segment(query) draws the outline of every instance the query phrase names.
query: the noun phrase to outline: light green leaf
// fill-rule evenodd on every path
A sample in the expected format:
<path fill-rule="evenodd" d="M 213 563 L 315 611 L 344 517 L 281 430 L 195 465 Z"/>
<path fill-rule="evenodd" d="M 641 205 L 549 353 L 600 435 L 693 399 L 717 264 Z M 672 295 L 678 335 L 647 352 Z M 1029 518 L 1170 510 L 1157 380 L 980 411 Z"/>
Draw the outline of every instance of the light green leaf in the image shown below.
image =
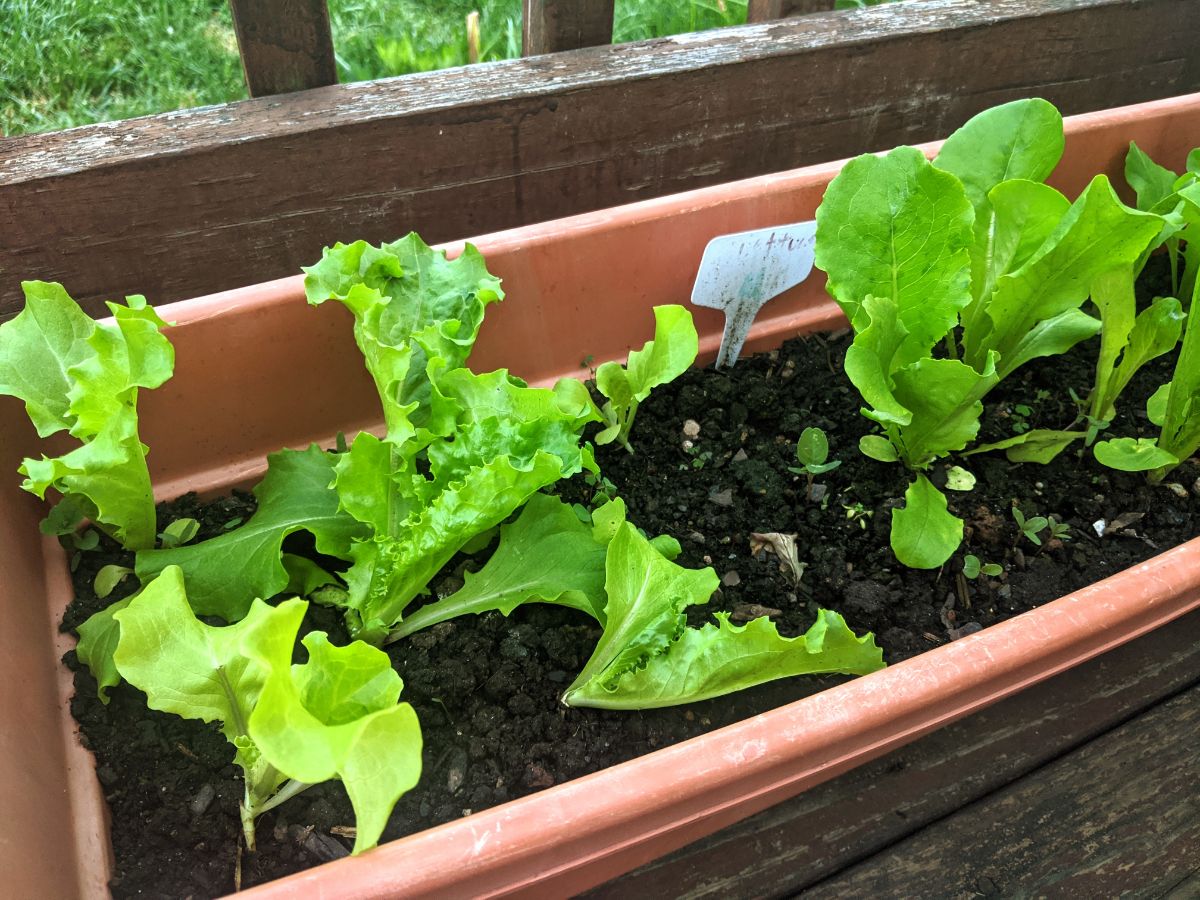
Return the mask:
<path fill-rule="evenodd" d="M 654 338 L 638 350 L 631 351 L 624 367 L 615 362 L 605 362 L 596 371 L 596 387 L 609 401 L 604 410 L 610 426 L 594 438 L 599 445 L 615 440 L 630 450 L 628 439 L 639 404 L 647 398 L 653 388 L 674 380 L 692 365 L 698 352 L 698 336 L 690 313 L 685 307 L 677 305 L 654 306 L 655 326 Z"/>
<path fill-rule="evenodd" d="M 398 798 L 415 786 L 420 777 L 422 738 L 416 715 L 409 703 L 397 703 L 403 685 L 385 653 L 360 642 L 343 647 L 332 646 L 323 632 L 311 632 L 302 640 L 310 655 L 306 664 L 290 666 L 291 649 L 281 652 L 273 645 L 247 640 L 243 647 L 268 674 L 260 697 L 249 719 L 249 734 L 265 759 L 287 777 L 308 784 L 339 778 L 344 783 L 355 811 L 356 825 L 355 855 L 376 845 Z"/>
<path fill-rule="evenodd" d="M 946 562 L 962 542 L 963 522 L 949 512 L 945 496 L 923 475 L 919 475 L 905 492 L 905 507 L 897 509 L 892 514 L 891 545 L 899 562 L 912 568 L 925 569 L 938 568 Z"/>
<path fill-rule="evenodd" d="M 306 597 L 321 588 L 330 585 L 336 585 L 336 579 L 316 563 L 306 557 L 288 553 L 283 553 L 280 558 L 288 575 L 288 584 L 284 587 L 284 592 L 302 597 Z"/>
<path fill-rule="evenodd" d="M 894 446 L 886 437 L 879 435 L 864 435 L 859 442 L 859 448 L 863 455 L 881 462 L 889 463 L 897 461 L 899 456 Z"/>
<path fill-rule="evenodd" d="M 1135 144 L 1131 140 L 1125 163 L 1125 178 L 1137 195 L 1137 210 L 1150 211 L 1163 200 L 1175 193 L 1175 185 L 1178 175 L 1155 162 Z"/>
<path fill-rule="evenodd" d="M 131 550 L 153 545 L 155 534 L 154 504 L 145 457 L 146 449 L 137 436 L 137 389 L 158 387 L 172 375 L 173 349 L 159 331 L 165 324 L 140 296 L 127 297 L 127 305 L 108 303 L 116 325 L 94 323 L 57 283 L 24 282 L 26 306 L 20 315 L 0 327 L 0 392 L 21 398 L 40 435 L 47 436 L 66 429 L 82 445 L 58 458 L 26 459 L 20 470 L 27 478 L 21 487 L 43 498 L 51 487 L 65 496 L 66 509 L 49 523 L 53 530 L 72 529 L 80 516 L 87 516 Z"/>
<path fill-rule="evenodd" d="M 894 300 L 884 297 L 866 296 L 863 301 L 853 343 L 847 351 L 844 365 L 847 376 L 870 406 L 862 411 L 863 415 L 883 425 L 906 425 L 912 420 L 912 412 L 897 400 L 893 392 L 892 373 L 897 366 L 896 355 L 908 334 L 898 317 L 899 311 Z"/>
<path fill-rule="evenodd" d="M 170 523 L 159 536 L 163 546 L 167 548 L 180 546 L 189 542 L 195 537 L 199 530 L 199 522 L 192 518 L 181 518 Z"/>
<path fill-rule="evenodd" d="M 133 570 L 124 566 L 110 564 L 101 568 L 95 577 L 94 588 L 97 598 L 106 599 L 112 592 L 128 575 L 133 574 Z"/>
<path fill-rule="evenodd" d="M 1159 387 L 1147 400 L 1146 409 L 1147 417 L 1152 424 L 1162 426 L 1165 420 L 1166 413 L 1171 384 L 1167 383 Z"/>
<path fill-rule="evenodd" d="M 256 600 L 241 623 L 219 628 L 206 625 L 196 618 L 185 593 L 182 569 L 170 565 L 124 608 L 113 615 L 120 628 L 120 638 L 114 657 L 118 672 L 131 684 L 146 693 L 150 708 L 205 722 L 220 722 L 223 734 L 231 741 L 247 735 L 247 723 L 265 679 L 266 671 L 242 653 L 241 642 L 256 629 L 273 635 L 289 654 L 306 607 L 301 600 L 289 600 L 275 608 Z"/>
<path fill-rule="evenodd" d="M 796 451 L 798 460 L 807 467 L 820 467 L 827 461 L 829 453 L 828 439 L 824 431 L 820 428 L 806 427 L 798 440 Z"/>
<path fill-rule="evenodd" d="M 838 613 L 819 609 L 817 621 L 805 634 L 794 638 L 782 638 L 769 618 L 761 617 L 742 626 L 730 625 L 727 613 L 716 613 L 717 625 L 709 624 L 700 629 L 686 628 L 665 652 L 649 657 L 644 666 L 628 671 L 611 682 L 590 682 L 565 698 L 571 705 L 616 709 L 644 709 L 689 703 L 720 696 L 780 678 L 817 673 L 867 674 L 884 667 L 881 652 L 870 633 L 857 637 Z"/>
<path fill-rule="evenodd" d="M 1155 440 L 1150 438 L 1130 438 L 1126 437 L 1097 442 L 1093 449 L 1095 457 L 1101 464 L 1117 470 L 1131 472 L 1148 471 L 1164 467 L 1176 465 L 1181 461 L 1172 454 L 1159 448 Z"/>
<path fill-rule="evenodd" d="M 554 603 L 582 610 L 603 623 L 606 542 L 598 542 L 589 526 L 580 521 L 572 509 L 556 497 L 536 493 L 515 521 L 501 527 L 500 542 L 495 552 L 479 572 L 465 574 L 463 588 L 443 599 L 425 606 L 403 620 L 389 637 L 389 641 L 399 639 L 419 630 L 461 615 L 497 610 L 507 617 L 518 605 L 530 602 Z"/>
<path fill-rule="evenodd" d="M 662 557 L 631 523 L 622 523 L 608 546 L 605 587 L 607 596 L 604 632 L 586 665 L 564 695 L 563 702 L 572 705 L 576 699 L 592 696 L 626 672 L 642 665 L 646 659 L 663 651 L 676 639 L 685 625 L 683 610 L 690 605 L 707 603 L 719 582 L 713 569 L 693 570 L 685 569 Z"/>
<path fill-rule="evenodd" d="M 989 358 L 982 374 L 963 362 L 950 359 L 922 359 L 894 373 L 895 396 L 900 403 L 913 411 L 912 423 L 897 429 L 898 444 L 902 457 L 911 468 L 924 468 L 934 459 L 965 447 L 978 433 L 982 405 L 981 398 L 998 382 L 993 358 Z"/>
<path fill-rule="evenodd" d="M 1042 99 L 1025 99 L 999 105 L 976 115 L 947 139 L 933 164 L 959 178 L 975 211 L 974 228 L 975 238 L 970 252 L 974 298 L 986 297 L 995 278 L 1006 270 L 1019 241 L 1032 242 L 1048 217 L 1052 228 L 1057 219 L 1046 216 L 1045 197 L 1058 193 L 1039 184 L 1055 169 L 1065 147 L 1062 117 L 1053 105 Z M 1002 225 L 1000 203 L 991 193 L 1001 184 L 1018 196 L 1008 196 L 1009 227 Z M 1022 227 L 1011 228 L 1014 212 Z M 1062 212 L 1069 206 L 1063 199 Z"/>
<path fill-rule="evenodd" d="M 88 667 L 97 683 L 98 697 L 105 704 L 109 703 L 108 689 L 120 683 L 121 676 L 117 669 L 114 657 L 120 635 L 120 629 L 114 615 L 127 607 L 134 597 L 127 597 L 112 604 L 91 616 L 78 627 L 79 640 L 76 649 L 77 658 Z"/>
<path fill-rule="evenodd" d="M 1200 308 L 1200 278 L 1194 283 L 1190 306 L 1192 314 L 1185 330 L 1167 398 L 1158 447 L 1178 460 L 1187 459 L 1200 448 L 1200 327 L 1196 327 L 1195 318 Z M 1159 477 L 1166 474 L 1164 468 Z"/>
<path fill-rule="evenodd" d="M 1075 441 L 1085 437 L 1085 432 L 1061 431 L 1042 429 L 1034 429 L 1001 441 L 976 447 L 963 455 L 970 455 L 999 450 L 1007 450 L 1007 458 L 1013 462 L 1032 462 L 1047 464 Z"/>
<path fill-rule="evenodd" d="M 868 327 L 863 305 L 868 295 L 894 302 L 897 319 L 908 333 L 896 354 L 898 366 L 920 359 L 957 323 L 958 313 L 970 300 L 970 263 L 968 251 L 973 239 L 974 212 L 959 179 L 932 166 L 921 152 L 911 147 L 900 147 L 885 156 L 864 155 L 848 162 L 829 186 L 816 215 L 816 265 L 828 274 L 828 288 L 858 332 Z"/>
<path fill-rule="evenodd" d="M 1121 203 L 1104 176 L 1097 176 L 1065 215 L 1055 231 L 1021 268 L 997 279 L 995 292 L 986 307 L 988 329 L 968 327 L 962 336 L 966 361 L 980 367 L 991 349 L 1000 353 L 998 368 L 1001 378 L 1011 373 L 1017 365 L 1032 357 L 1026 342 L 1037 325 L 1080 307 L 1096 277 L 1111 269 L 1132 266 L 1150 240 L 1160 231 L 1161 217 L 1130 210 Z"/>
<path fill-rule="evenodd" d="M 433 359 L 440 370 L 462 367 L 473 346 L 487 305 L 503 298 L 499 280 L 487 272 L 482 256 L 469 244 L 456 260 L 447 260 L 445 252 L 432 250 L 414 233 L 398 241 L 375 248 L 362 241 L 325 250 L 321 262 L 306 269 L 305 291 L 313 306 L 334 298 L 354 312 L 354 335 L 381 397 L 389 440 L 399 446 L 417 435 L 417 429 L 429 422 L 432 399 L 428 368 Z"/>
<path fill-rule="evenodd" d="M 144 583 L 169 566 L 180 566 L 185 575 L 189 599 L 198 615 L 217 615 L 230 622 L 242 619 L 255 597 L 273 597 L 288 585 L 290 578 L 282 559 L 281 544 L 287 535 L 302 529 L 314 534 L 318 552 L 342 559 L 351 559 L 351 539 L 364 533 L 363 525 L 338 508 L 338 496 L 330 487 L 334 474 L 332 458 L 314 444 L 304 451 L 286 450 L 268 456 L 268 473 L 254 491 L 259 508 L 242 526 L 200 543 L 174 549 L 141 551 L 136 558 L 136 572 Z"/>

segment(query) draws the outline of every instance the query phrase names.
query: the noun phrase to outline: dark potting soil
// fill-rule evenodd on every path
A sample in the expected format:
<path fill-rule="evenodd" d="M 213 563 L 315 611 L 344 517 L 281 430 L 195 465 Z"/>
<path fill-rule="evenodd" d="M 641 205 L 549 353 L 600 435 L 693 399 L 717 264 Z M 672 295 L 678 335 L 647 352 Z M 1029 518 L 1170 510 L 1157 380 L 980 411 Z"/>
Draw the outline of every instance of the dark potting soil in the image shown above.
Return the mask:
<path fill-rule="evenodd" d="M 974 491 L 947 493 L 951 510 L 966 521 L 965 545 L 941 571 L 915 571 L 897 564 L 888 546 L 890 516 L 909 480 L 903 469 L 866 460 L 855 448 L 871 423 L 858 414 L 858 396 L 841 373 L 847 337 L 794 339 L 775 352 L 743 361 L 730 371 L 695 370 L 653 394 L 640 410 L 633 435 L 636 454 L 601 447 L 598 461 L 641 528 L 678 537 L 683 566 L 714 566 L 723 584 L 709 604 L 690 611 L 690 624 L 701 625 L 714 610 L 730 610 L 736 619 L 767 612 L 789 636 L 807 628 L 818 604 L 840 611 L 856 631 L 873 631 L 891 664 L 1027 610 L 1132 565 L 1196 535 L 1200 466 L 1186 462 L 1164 486 L 1150 487 L 1141 476 L 1109 471 L 1071 449 L 1049 466 L 1008 464 L 999 453 L 955 459 L 934 468 L 933 479 L 944 486 L 948 464 L 959 463 L 979 477 Z M 399 801 L 383 840 L 397 838 L 594 771 L 798 699 L 846 679 L 838 677 L 793 678 L 686 707 L 628 713 L 564 708 L 557 699 L 585 662 L 601 632 L 592 620 L 571 610 L 529 605 L 506 619 L 496 613 L 444 623 L 387 648 L 424 730 L 424 769 L 420 785 Z M 231 892 L 238 866 L 246 887 L 348 854 L 353 813 L 340 783 L 317 786 L 259 819 L 257 852 L 239 851 L 241 782 L 231 747 L 215 728 L 146 709 L 143 694 L 126 684 L 113 689 L 107 707 L 96 699 L 94 680 L 69 653 L 77 690 L 72 706 L 111 807 L 116 897 L 204 897 Z M 1069 356 L 1028 366 L 988 399 L 981 440 L 997 440 L 1025 428 L 1066 428 L 1075 418 L 1069 387 L 1084 396 L 1092 380 L 1096 347 L 1092 341 Z M 75 573 L 76 598 L 62 623 L 67 630 L 135 587 L 131 580 L 101 602 L 91 589 L 95 574 L 105 563 L 133 563 L 106 539 L 98 551 L 78 554 Z M 160 526 L 187 515 L 201 521 L 200 541 L 253 512 L 253 497 L 237 494 L 203 505 L 190 496 L 160 508 Z M 805 477 L 792 474 L 796 441 L 806 425 L 824 428 L 840 468 L 819 477 L 810 501 Z M 1152 434 L 1142 412 L 1147 395 L 1171 374 L 1162 361 L 1142 373 L 1123 398 L 1114 434 Z M 769 552 L 752 550 L 752 532 L 794 533 L 806 569 L 798 586 Z M 1070 526 L 1068 538 L 1035 544 L 1020 536 L 1010 511 L 1016 502 L 1027 515 L 1052 515 Z M 966 553 L 1005 566 L 1003 576 L 969 581 L 959 576 Z M 347 639 L 335 612 L 311 605 L 305 627 L 325 629 L 338 644 Z M 467 558 L 459 558 L 433 582 L 441 596 L 457 588 Z M 563 488 L 565 498 L 587 503 L 596 489 L 578 478 Z M 1111 524 L 1102 538 L 1092 525 L 1101 519 Z"/>

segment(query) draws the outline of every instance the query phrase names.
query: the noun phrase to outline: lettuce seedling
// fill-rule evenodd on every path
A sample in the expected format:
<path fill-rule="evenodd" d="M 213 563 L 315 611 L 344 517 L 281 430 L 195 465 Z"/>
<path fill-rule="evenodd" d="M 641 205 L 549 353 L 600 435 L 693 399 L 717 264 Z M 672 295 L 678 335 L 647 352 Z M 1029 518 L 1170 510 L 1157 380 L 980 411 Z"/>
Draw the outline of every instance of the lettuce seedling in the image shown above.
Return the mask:
<path fill-rule="evenodd" d="M 304 664 L 292 665 L 295 640 L 308 604 L 295 598 L 272 607 L 256 599 L 241 623 L 215 628 L 197 620 L 188 602 L 181 569 L 170 566 L 114 615 L 121 629 L 114 657 L 116 668 L 129 683 L 146 693 L 150 708 L 220 725 L 221 731 L 236 749 L 235 761 L 246 775 L 241 817 L 247 848 L 255 849 L 255 819 L 311 786 L 335 778 L 343 781 L 356 814 L 355 854 L 376 845 L 396 800 L 418 782 L 421 766 L 421 733 L 415 712 L 408 703 L 397 703 L 403 685 L 385 653 L 360 642 L 343 647 L 332 646 L 323 632 L 310 632 L 302 641 L 309 657 Z"/>
<path fill-rule="evenodd" d="M 698 352 L 698 337 L 690 312 L 679 304 L 654 307 L 655 335 L 642 348 L 631 352 L 625 366 L 615 362 L 603 363 L 596 372 L 595 380 L 597 388 L 607 399 L 602 411 L 606 427 L 595 436 L 595 444 L 602 445 L 615 441 L 632 453 L 629 437 L 639 404 L 647 398 L 653 388 L 674 380 L 693 364 Z"/>
<path fill-rule="evenodd" d="M 1042 182 L 1058 162 L 1064 145 L 1061 116 L 1046 100 L 1025 100 L 1003 105 L 976 116 L 949 138 L 932 164 L 917 149 L 903 146 L 883 156 L 864 155 L 848 163 L 830 185 L 817 213 L 816 264 L 828 274 L 828 289 L 850 320 L 855 336 L 844 361 L 847 374 L 867 403 L 862 414 L 879 424 L 890 451 L 874 440 L 859 446 L 875 459 L 895 458 L 917 473 L 902 509 L 892 516 L 891 544 L 901 563 L 933 569 L 946 561 L 961 542 L 962 522 L 949 512 L 945 498 L 923 474 L 936 459 L 965 448 L 978 434 L 983 398 L 1004 378 L 1032 359 L 1062 353 L 1099 330 L 1101 323 L 1080 310 L 1093 282 L 1108 271 L 1132 266 L 1162 227 L 1162 217 L 1130 210 L 1121 203 L 1104 176 L 1097 176 L 1074 203 Z M 1046 434 L 1031 430 L 1009 444 L 1045 442 Z"/>
<path fill-rule="evenodd" d="M 500 543 L 490 561 L 455 594 L 420 609 L 402 623 L 395 635 L 403 636 L 458 615 L 498 610 L 507 615 L 522 603 L 539 602 L 568 606 L 589 614 L 601 624 L 604 632 L 587 664 L 562 697 L 566 705 L 635 709 L 681 704 L 718 696 L 781 677 L 821 672 L 866 673 L 882 667 L 881 653 L 870 634 L 857 638 L 838 614 L 823 609 L 806 635 L 791 639 L 780 637 L 770 619 L 757 619 L 741 627 L 732 625 L 723 613 L 716 614 L 717 623 L 694 629 L 686 626 L 685 607 L 706 603 L 719 582 L 712 569 L 689 570 L 670 561 L 679 546 L 666 538 L 649 539 L 626 521 L 624 504 L 616 499 L 593 511 L 591 528 L 559 499 L 539 494 L 513 523 L 501 529 Z"/>
<path fill-rule="evenodd" d="M 138 435 L 137 401 L 139 388 L 156 388 L 170 378 L 174 363 L 173 348 L 159 330 L 166 325 L 140 295 L 127 297 L 125 305 L 108 302 L 115 323 L 102 325 L 89 317 L 59 284 L 32 281 L 23 283 L 26 305 L 22 313 L 0 327 L 0 393 L 20 398 L 41 438 L 65 430 L 82 445 L 57 458 L 26 459 L 19 470 L 27 477 L 21 487 L 43 498 L 51 487 L 63 496 L 41 526 L 48 533 L 69 534 L 86 518 L 129 549 L 152 548 L 156 536 L 154 500 L 146 460 L 147 449 Z"/>
<path fill-rule="evenodd" d="M 1194 211 L 1184 200 L 1187 195 L 1195 196 L 1197 182 L 1200 177 L 1200 150 L 1193 150 L 1187 161 L 1187 171 L 1179 174 L 1156 163 L 1132 141 L 1126 158 L 1125 171 L 1126 180 L 1135 191 L 1137 209 L 1158 214 L 1164 218 L 1164 224 L 1157 238 L 1144 252 L 1134 271 L 1140 272 L 1151 252 L 1161 246 L 1165 246 L 1170 264 L 1172 292 L 1175 296 L 1190 296 L 1200 264 L 1200 243 L 1181 234 L 1196 218 Z M 1179 271 L 1180 247 L 1183 240 L 1187 242 L 1184 251 L 1185 267 L 1182 277 Z"/>

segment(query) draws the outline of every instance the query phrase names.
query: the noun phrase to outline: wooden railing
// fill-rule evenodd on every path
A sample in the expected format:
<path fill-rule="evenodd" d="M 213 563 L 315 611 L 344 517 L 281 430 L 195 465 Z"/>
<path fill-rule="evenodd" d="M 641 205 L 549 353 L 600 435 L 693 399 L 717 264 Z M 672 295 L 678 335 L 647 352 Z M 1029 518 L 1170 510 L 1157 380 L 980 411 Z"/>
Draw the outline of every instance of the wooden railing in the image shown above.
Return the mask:
<path fill-rule="evenodd" d="M 60 281 L 92 311 L 103 312 L 102 299 L 139 292 L 160 303 L 296 273 L 335 240 L 389 240 L 415 229 L 431 242 L 449 240 L 945 135 L 982 108 L 1020 97 L 1042 95 L 1070 114 L 1200 90 L 1200 4 L 1192 0 L 920 0 L 849 13 L 823 13 L 605 49 L 599 48 L 306 91 L 0 141 L 0 320 L 20 307 L 22 277 Z M 243 30 L 306 70 L 308 54 L 243 18 Z"/>
<path fill-rule="evenodd" d="M 252 98 L 337 84 L 336 65 L 326 0 L 230 0 L 248 90 Z M 530 56 L 608 44 L 612 40 L 615 0 L 522 0 L 523 56 Z M 803 13 L 832 10 L 835 0 L 749 0 L 747 22 L 761 22 Z"/>

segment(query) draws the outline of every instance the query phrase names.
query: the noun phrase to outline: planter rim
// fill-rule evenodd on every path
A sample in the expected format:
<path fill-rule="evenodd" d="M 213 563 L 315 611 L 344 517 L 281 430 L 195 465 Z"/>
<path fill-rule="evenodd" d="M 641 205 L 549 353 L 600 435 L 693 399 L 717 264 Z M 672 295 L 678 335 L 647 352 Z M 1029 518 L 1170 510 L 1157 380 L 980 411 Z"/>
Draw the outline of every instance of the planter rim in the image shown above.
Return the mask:
<path fill-rule="evenodd" d="M 580 891 L 767 807 L 1200 607 L 1200 541 L 1199 537 L 1133 567 L 1038 608 L 875 673 L 672 746 L 379 847 L 363 855 L 329 863 L 241 892 L 255 898 L 304 896 L 375 897 L 477 897 L 516 894 L 558 896 Z M 840 160 L 471 238 L 484 254 L 527 254 L 586 234 L 736 207 L 757 196 L 823 184 L 845 164 Z M 303 276 L 292 277 L 161 306 L 158 312 L 172 323 L 197 325 L 232 314 L 267 315 L 282 303 L 297 303 L 303 296 Z M 1200 93 L 1068 118 L 1068 135 L 1078 140 L 1138 117 L 1200 116 Z M 781 333 L 839 327 L 845 321 L 832 302 L 766 309 L 751 331 L 747 354 Z M 158 498 L 246 483 L 265 471 L 265 459 L 256 451 L 216 467 L 174 474 L 155 485 Z M 61 584 L 65 555 L 56 542 L 46 540 L 43 551 L 49 585 Z M 71 779 L 85 782 L 76 814 L 89 813 L 99 792 L 90 773 L 72 765 Z M 714 355 L 720 334 L 702 338 L 702 358 Z M 71 674 L 60 667 L 60 696 L 72 695 Z M 77 846 L 90 844 L 85 826 L 76 825 Z M 68 744 L 73 762 L 83 752 L 72 734 Z M 79 850 L 80 859 L 96 859 L 98 850 Z M 457 254 L 465 241 L 440 245 Z M 918 145 L 933 154 L 940 143 Z"/>

